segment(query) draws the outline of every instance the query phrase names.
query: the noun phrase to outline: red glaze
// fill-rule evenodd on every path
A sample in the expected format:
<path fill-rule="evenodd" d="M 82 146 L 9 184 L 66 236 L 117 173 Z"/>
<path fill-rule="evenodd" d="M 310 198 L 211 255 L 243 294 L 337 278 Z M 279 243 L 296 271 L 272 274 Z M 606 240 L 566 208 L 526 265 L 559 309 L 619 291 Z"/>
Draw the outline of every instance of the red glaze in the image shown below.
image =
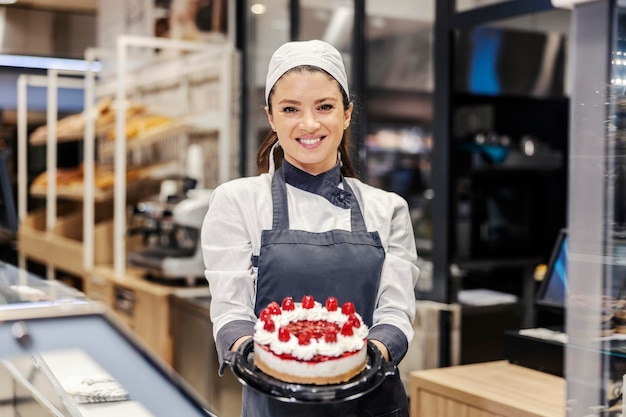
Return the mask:
<path fill-rule="evenodd" d="M 302 307 L 305 309 L 312 309 L 314 306 L 314 300 L 313 296 L 309 295 L 305 295 L 302 299 Z"/>
<path fill-rule="evenodd" d="M 329 311 L 337 311 L 338 307 L 338 302 L 336 298 L 334 297 L 328 297 L 328 298 L 326 301 L 326 309 Z"/>
<path fill-rule="evenodd" d="M 337 342 L 337 334 L 336 330 L 331 329 L 327 329 L 325 335 L 324 333 L 324 338 L 325 342 L 329 343 L 333 343 Z"/>
<path fill-rule="evenodd" d="M 309 345 L 312 337 L 311 332 L 307 331 L 304 331 L 298 335 L 298 341 L 299 345 Z"/>
<path fill-rule="evenodd" d="M 351 302 L 346 302 L 342 307 L 342 313 L 346 315 L 350 315 L 355 313 L 355 308 L 353 303 Z"/>
<path fill-rule="evenodd" d="M 339 327 L 337 324 L 330 322 L 318 320 L 319 321 L 300 321 L 288 323 L 286 327 L 291 334 L 298 336 L 302 333 L 309 332 L 311 337 L 315 339 L 319 339 L 323 337 L 327 331 L 339 332 Z"/>
<path fill-rule="evenodd" d="M 292 297 L 285 297 L 282 302 L 282 310 L 287 311 L 292 311 L 296 308 L 295 307 L 294 301 Z"/>

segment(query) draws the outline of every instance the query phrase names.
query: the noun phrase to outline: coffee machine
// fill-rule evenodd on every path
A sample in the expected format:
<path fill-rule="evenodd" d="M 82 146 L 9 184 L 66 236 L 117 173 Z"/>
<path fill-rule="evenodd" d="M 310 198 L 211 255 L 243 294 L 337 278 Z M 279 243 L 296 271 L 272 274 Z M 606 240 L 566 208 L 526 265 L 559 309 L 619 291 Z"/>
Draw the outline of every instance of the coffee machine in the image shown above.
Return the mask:
<path fill-rule="evenodd" d="M 144 269 L 149 277 L 154 279 L 174 282 L 182 280 L 191 286 L 199 279 L 204 277 L 204 266 L 200 242 L 200 230 L 209 205 L 212 189 L 194 189 L 196 182 L 188 177 L 180 180 L 167 180 L 162 183 L 160 195 L 140 202 L 132 208 L 130 226 L 127 232 L 131 235 L 141 234 L 142 240 L 139 248 L 129 251 L 127 258 L 129 265 Z"/>

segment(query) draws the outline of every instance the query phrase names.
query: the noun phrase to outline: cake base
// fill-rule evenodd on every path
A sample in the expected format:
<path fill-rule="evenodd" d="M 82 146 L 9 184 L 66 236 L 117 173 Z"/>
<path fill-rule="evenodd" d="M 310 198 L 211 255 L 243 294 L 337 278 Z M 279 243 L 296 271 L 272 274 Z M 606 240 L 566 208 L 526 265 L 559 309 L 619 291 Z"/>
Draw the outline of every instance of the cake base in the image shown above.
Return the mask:
<path fill-rule="evenodd" d="M 272 353 L 267 351 L 261 346 L 255 343 L 255 348 L 254 363 L 256 367 L 266 374 L 276 379 L 290 383 L 294 383 L 316 385 L 327 385 L 343 383 L 348 381 L 363 371 L 367 364 L 367 360 L 366 349 L 349 356 L 330 360 L 320 363 L 307 363 L 302 361 L 281 359 L 277 357 Z M 279 361 L 282 368 L 289 369 L 292 373 L 278 371 L 275 367 L 269 365 L 268 362 L 273 362 Z M 333 375 L 321 375 L 320 372 L 324 373 L 335 372 Z M 348 367 L 350 369 L 340 369 Z"/>

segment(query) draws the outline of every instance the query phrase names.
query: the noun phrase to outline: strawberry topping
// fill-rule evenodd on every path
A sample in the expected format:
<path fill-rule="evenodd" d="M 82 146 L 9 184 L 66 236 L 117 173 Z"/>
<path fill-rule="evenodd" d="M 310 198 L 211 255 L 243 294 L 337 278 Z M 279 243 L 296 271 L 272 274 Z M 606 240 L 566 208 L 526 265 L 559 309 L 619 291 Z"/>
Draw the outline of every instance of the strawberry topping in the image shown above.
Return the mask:
<path fill-rule="evenodd" d="M 268 320 L 264 322 L 264 330 L 268 331 L 269 332 L 274 332 L 275 330 L 275 324 L 273 320 Z"/>
<path fill-rule="evenodd" d="M 277 302 L 273 301 L 267 307 L 267 308 L 271 315 L 280 315 L 281 313 L 281 311 L 280 307 Z"/>
<path fill-rule="evenodd" d="M 353 326 L 348 322 L 346 322 L 341 329 L 341 334 L 344 336 L 351 336 L 355 333 L 353 331 Z"/>
<path fill-rule="evenodd" d="M 346 302 L 342 307 L 342 313 L 346 315 L 350 315 L 355 313 L 355 307 L 353 303 L 351 302 Z"/>
<path fill-rule="evenodd" d="M 282 310 L 285 311 L 292 311 L 296 308 L 295 307 L 294 301 L 292 297 L 285 297 L 282 302 Z"/>
<path fill-rule="evenodd" d="M 290 334 L 289 330 L 285 327 L 280 327 L 278 331 L 278 337 L 281 342 L 288 342 L 290 338 Z"/>
<path fill-rule="evenodd" d="M 305 295 L 302 299 L 302 307 L 305 309 L 312 309 L 314 306 L 314 300 L 313 296 L 309 295 Z"/>
<path fill-rule="evenodd" d="M 334 297 L 328 297 L 328 299 L 326 301 L 326 309 L 331 312 L 336 311 L 337 311 L 338 307 L 338 302 L 336 298 Z"/>

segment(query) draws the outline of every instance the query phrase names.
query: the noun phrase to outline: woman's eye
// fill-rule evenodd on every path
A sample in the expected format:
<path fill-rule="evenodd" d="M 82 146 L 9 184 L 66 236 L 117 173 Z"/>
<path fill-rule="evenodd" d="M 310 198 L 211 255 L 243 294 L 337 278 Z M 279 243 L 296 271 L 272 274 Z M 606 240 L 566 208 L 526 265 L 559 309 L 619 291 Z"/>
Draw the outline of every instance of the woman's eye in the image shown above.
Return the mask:
<path fill-rule="evenodd" d="M 333 105 L 329 104 L 324 104 L 320 106 L 319 109 L 322 110 L 326 111 L 331 110 L 333 109 Z"/>
<path fill-rule="evenodd" d="M 295 107 L 285 107 L 281 110 L 286 113 L 291 113 L 297 111 Z"/>

